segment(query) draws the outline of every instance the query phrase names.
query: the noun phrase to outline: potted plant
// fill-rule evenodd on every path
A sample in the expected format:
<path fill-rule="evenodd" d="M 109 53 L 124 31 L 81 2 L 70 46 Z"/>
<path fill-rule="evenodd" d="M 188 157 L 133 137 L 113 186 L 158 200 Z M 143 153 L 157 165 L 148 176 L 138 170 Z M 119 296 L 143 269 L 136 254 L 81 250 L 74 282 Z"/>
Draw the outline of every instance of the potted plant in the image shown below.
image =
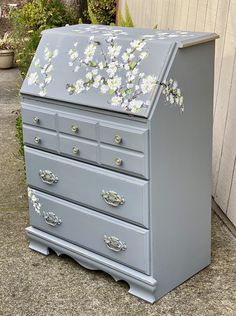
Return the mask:
<path fill-rule="evenodd" d="M 13 66 L 14 60 L 14 41 L 11 35 L 9 35 L 11 34 L 6 32 L 3 37 L 4 38 L 0 38 L 0 69 L 5 69 L 10 68 Z"/>

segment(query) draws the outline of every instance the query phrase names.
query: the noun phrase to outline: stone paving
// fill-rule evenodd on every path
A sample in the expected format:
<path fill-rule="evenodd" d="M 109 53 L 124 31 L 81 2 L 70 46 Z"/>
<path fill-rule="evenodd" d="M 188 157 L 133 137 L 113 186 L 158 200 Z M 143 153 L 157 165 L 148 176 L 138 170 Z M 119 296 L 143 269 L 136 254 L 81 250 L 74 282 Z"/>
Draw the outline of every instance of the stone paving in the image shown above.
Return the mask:
<path fill-rule="evenodd" d="M 213 214 L 212 245 L 212 264 L 205 269 L 154 304 L 151 305 L 127 293 L 128 285 L 123 282 L 116 283 L 110 276 L 102 272 L 86 270 L 71 259 L 65 256 L 57 257 L 54 253 L 47 257 L 29 250 L 24 230 L 28 223 L 26 190 L 23 160 L 18 157 L 18 146 L 15 136 L 15 111 L 19 109 L 18 89 L 20 85 L 20 80 L 17 69 L 0 71 L 0 251 L 0 316 L 90 316 L 94 315 L 99 316 L 158 316 L 236 316 L 236 240 L 217 216 Z"/>

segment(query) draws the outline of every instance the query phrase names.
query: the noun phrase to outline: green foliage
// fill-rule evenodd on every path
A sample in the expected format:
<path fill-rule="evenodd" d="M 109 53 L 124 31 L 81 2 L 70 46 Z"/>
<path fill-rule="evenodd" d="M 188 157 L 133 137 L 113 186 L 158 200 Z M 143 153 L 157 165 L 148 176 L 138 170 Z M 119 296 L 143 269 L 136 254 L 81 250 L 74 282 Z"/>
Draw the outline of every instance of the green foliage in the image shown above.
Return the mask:
<path fill-rule="evenodd" d="M 24 4 L 21 9 L 12 9 L 10 13 L 10 19 L 13 31 L 13 34 L 17 49 L 16 50 L 16 60 L 23 78 L 25 77 L 41 37 L 41 31 L 48 28 L 64 26 L 66 24 L 74 24 L 79 23 L 75 13 L 60 0 L 33 0 Z"/>
<path fill-rule="evenodd" d="M 116 0 L 89 0 L 88 3 L 88 10 L 90 19 L 93 24 L 101 24 L 110 25 L 111 23 L 115 23 L 116 13 Z"/>
<path fill-rule="evenodd" d="M 16 124 L 17 134 L 16 134 L 19 144 L 19 150 L 18 152 L 21 157 L 24 157 L 24 152 L 23 137 L 22 122 L 22 118 L 20 114 L 18 114 L 16 118 Z"/>
<path fill-rule="evenodd" d="M 126 27 L 132 27 L 134 26 L 130 13 L 127 2 L 126 1 L 125 8 L 125 18 L 123 18 L 120 8 L 118 11 L 118 19 L 117 23 L 119 26 Z"/>

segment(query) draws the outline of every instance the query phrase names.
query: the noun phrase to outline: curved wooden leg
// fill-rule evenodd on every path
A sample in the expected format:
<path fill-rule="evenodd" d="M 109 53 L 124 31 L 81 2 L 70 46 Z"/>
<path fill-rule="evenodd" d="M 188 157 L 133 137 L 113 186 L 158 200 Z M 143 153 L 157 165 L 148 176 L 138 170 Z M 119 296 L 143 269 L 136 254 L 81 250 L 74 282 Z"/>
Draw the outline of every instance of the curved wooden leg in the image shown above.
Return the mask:
<path fill-rule="evenodd" d="M 29 248 L 40 253 L 44 255 L 49 255 L 50 251 L 49 253 L 49 248 L 43 244 L 37 241 L 33 240 L 29 238 Z"/>

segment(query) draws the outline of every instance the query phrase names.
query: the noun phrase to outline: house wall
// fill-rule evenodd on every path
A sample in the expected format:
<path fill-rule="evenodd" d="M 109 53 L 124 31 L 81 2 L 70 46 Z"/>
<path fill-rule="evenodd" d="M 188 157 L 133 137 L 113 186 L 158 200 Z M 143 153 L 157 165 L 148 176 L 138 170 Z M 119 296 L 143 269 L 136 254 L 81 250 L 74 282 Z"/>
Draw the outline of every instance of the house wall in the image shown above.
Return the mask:
<path fill-rule="evenodd" d="M 220 35 L 220 39 L 216 40 L 215 69 L 214 112 L 213 137 L 213 170 L 212 193 L 214 199 L 219 206 L 235 226 L 236 224 L 236 30 L 236 20 L 235 16 L 236 8 L 236 0 L 134 0 L 119 0 L 119 6 L 124 14 L 125 2 L 127 2 L 135 26 L 146 27 L 152 28 L 157 25 L 158 29 L 171 29 L 193 31 L 202 31 L 215 32 Z"/>

